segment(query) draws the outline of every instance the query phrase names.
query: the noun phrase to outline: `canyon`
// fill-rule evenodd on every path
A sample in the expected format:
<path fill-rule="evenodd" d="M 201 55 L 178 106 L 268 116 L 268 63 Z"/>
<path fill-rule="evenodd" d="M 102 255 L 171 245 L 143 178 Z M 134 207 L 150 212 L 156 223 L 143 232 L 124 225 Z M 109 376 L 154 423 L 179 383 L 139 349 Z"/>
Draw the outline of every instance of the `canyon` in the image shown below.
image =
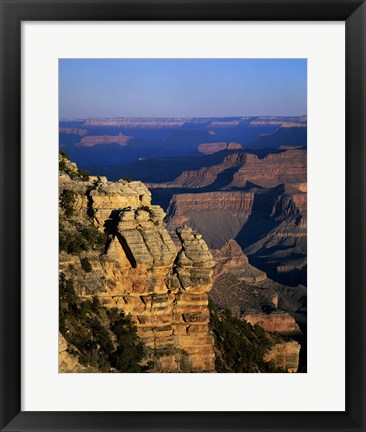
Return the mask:
<path fill-rule="evenodd" d="M 235 239 L 247 254 L 252 264 L 264 271 L 274 280 L 294 286 L 300 284 L 306 285 L 306 247 L 307 215 L 306 150 L 285 150 L 275 154 L 269 154 L 262 158 L 246 152 L 234 150 L 224 158 L 221 163 L 191 171 L 185 171 L 173 181 L 162 183 L 147 183 L 156 202 L 166 208 L 168 229 L 172 232 L 180 223 L 185 223 L 200 231 L 211 249 L 221 248 L 229 239 Z"/>
<path fill-rule="evenodd" d="M 92 303 L 97 297 L 106 311 L 95 317 L 105 324 L 110 310 L 119 309 L 132 322 L 144 347 L 143 367 L 150 372 L 235 372 L 223 350 L 230 349 L 220 337 L 221 320 L 237 329 L 243 323 L 243 338 L 251 339 L 250 332 L 262 329 L 271 348 L 260 357 L 270 364 L 290 372 L 306 372 L 307 329 L 307 117 L 258 117 L 165 118 L 95 118 L 60 121 L 60 146 L 77 165 L 65 158 L 60 157 L 60 200 L 73 200 L 71 218 L 67 217 L 64 208 L 60 210 L 61 244 L 69 242 L 72 247 L 60 251 L 60 273 L 66 282 L 70 280 L 80 301 Z M 99 372 L 98 367 L 78 363 L 71 354 L 75 348 L 64 334 L 60 334 L 60 369 L 71 372 Z M 73 239 L 95 230 L 104 236 L 101 244 L 76 253 L 72 249 Z M 271 371 L 262 363 L 248 366 L 248 371 Z M 114 345 L 115 335 L 107 330 Z M 89 177 L 79 167 L 91 171 Z"/>
<path fill-rule="evenodd" d="M 172 118 L 154 118 L 132 117 L 108 118 L 92 118 L 73 120 L 61 120 L 59 124 L 59 134 L 60 148 L 64 151 L 83 169 L 87 169 L 94 174 L 104 174 L 113 180 L 121 177 L 121 175 L 110 176 L 118 165 L 120 171 L 126 170 L 133 172 L 129 164 L 138 163 L 140 158 L 185 157 L 199 158 L 206 155 L 245 148 L 249 152 L 269 148 L 275 151 L 285 146 L 306 148 L 307 124 L 307 116 L 295 117 L 244 117 L 212 117 L 202 118 L 194 117 Z M 82 138 L 94 140 L 94 136 L 105 137 L 102 141 L 93 141 L 93 145 L 83 146 Z M 129 136 L 128 145 L 119 145 L 119 136 Z M 109 167 L 113 167 L 112 171 L 108 173 Z M 109 144 L 107 150 L 105 143 Z"/>
<path fill-rule="evenodd" d="M 278 305 L 293 305 L 297 311 L 296 300 L 286 293 L 285 286 L 274 286 L 265 273 L 252 266 L 238 244 L 230 239 L 221 250 L 210 249 L 203 233 L 182 221 L 177 221 L 173 231 L 165 223 L 165 211 L 159 206 L 151 203 L 151 193 L 141 181 L 120 180 L 116 182 L 109 182 L 105 176 L 82 177 L 77 165 L 60 156 L 60 240 L 60 273 L 65 280 L 72 281 L 76 294 L 84 301 L 92 301 L 95 297 L 107 310 L 121 310 L 131 319 L 145 350 L 144 361 L 151 372 L 215 372 L 215 342 L 210 325 L 209 299 L 216 299 L 218 304 L 235 311 L 239 304 L 239 318 L 243 319 L 245 311 L 254 311 L 258 315 L 262 314 L 264 306 L 272 305 L 271 317 L 286 312 L 277 310 Z M 299 346 L 275 339 L 264 360 L 292 372 L 296 371 L 299 358 Z M 68 342 L 66 333 L 60 336 L 60 370 L 66 372 L 90 372 L 94 370 L 75 361 L 75 348 Z M 76 253 L 64 246 L 66 237 L 72 246 L 81 233 L 90 235 L 93 229 L 106 237 L 101 246 L 94 246 Z M 238 205 L 235 192 L 232 199 L 224 200 L 222 211 L 230 211 L 239 208 L 242 213 L 248 212 L 252 206 L 250 194 L 242 196 Z M 235 285 L 228 296 L 235 299 L 235 305 L 224 303 L 222 278 L 231 278 Z M 278 332 L 278 325 L 267 330 Z M 240 295 L 235 298 L 235 289 L 240 291 Z M 204 210 L 208 204 L 202 203 Z"/>
<path fill-rule="evenodd" d="M 247 183 L 252 183 L 262 187 L 272 187 L 281 184 L 301 184 L 306 182 L 306 150 L 288 150 L 275 154 L 269 154 L 263 158 L 259 158 L 255 154 L 231 152 L 220 164 L 203 168 L 199 170 L 191 171 L 185 171 L 177 178 L 173 181 L 160 185 L 149 184 L 151 188 L 155 187 L 174 188 L 203 188 L 213 184 L 225 175 L 226 188 L 245 187 Z M 230 174 L 232 178 L 228 178 Z"/>

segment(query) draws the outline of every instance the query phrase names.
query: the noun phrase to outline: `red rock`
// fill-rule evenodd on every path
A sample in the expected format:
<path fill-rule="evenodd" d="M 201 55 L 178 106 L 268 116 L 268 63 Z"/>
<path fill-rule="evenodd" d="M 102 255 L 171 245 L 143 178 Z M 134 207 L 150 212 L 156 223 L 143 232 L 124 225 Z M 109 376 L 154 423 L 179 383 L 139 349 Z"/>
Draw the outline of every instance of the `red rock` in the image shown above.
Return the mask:
<path fill-rule="evenodd" d="M 284 311 L 276 310 L 270 313 L 266 313 L 258 311 L 248 311 L 240 318 L 246 321 L 251 323 L 253 325 L 258 324 L 262 327 L 269 332 L 273 332 L 277 333 L 281 335 L 292 335 L 301 334 L 301 330 L 293 317 L 288 313 Z"/>
<path fill-rule="evenodd" d="M 260 160 L 256 155 L 249 155 L 241 168 L 233 175 L 233 180 L 229 186 L 234 186 L 238 187 L 243 186 L 249 181 L 258 185 L 267 187 L 285 183 L 297 183 L 306 182 L 307 150 L 289 150 L 276 154 L 271 154 Z"/>
<path fill-rule="evenodd" d="M 270 154 L 262 159 L 253 154 L 247 153 L 236 153 L 230 154 L 219 164 L 192 171 L 185 171 L 173 181 L 159 184 L 150 184 L 149 188 L 201 188 L 213 184 L 219 175 L 228 169 L 237 169 L 233 176 L 232 182 L 227 187 L 244 187 L 248 181 L 260 186 L 271 187 L 281 184 L 289 184 L 293 183 L 299 185 L 306 183 L 307 165 L 307 151 L 302 149 L 300 150 L 289 150 L 274 154 Z M 230 143 L 226 149 L 232 149 L 237 148 L 241 145 L 237 143 Z"/>

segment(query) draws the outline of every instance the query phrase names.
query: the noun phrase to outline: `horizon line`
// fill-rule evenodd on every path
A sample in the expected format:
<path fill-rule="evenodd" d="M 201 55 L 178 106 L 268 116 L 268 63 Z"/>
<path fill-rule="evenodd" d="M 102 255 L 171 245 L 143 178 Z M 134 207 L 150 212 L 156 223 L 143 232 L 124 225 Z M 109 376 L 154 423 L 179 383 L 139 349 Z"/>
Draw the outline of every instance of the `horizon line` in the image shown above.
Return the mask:
<path fill-rule="evenodd" d="M 302 114 L 298 115 L 243 115 L 221 116 L 162 116 L 164 115 L 158 116 L 98 116 L 76 117 L 59 117 L 59 121 L 74 120 L 74 121 L 78 120 L 99 119 L 120 119 L 124 118 L 135 119 L 163 119 L 161 118 L 168 119 L 199 119 L 222 118 L 222 119 L 229 118 L 251 118 L 255 117 L 274 118 L 279 118 L 290 117 L 294 118 L 307 117 L 307 114 Z"/>

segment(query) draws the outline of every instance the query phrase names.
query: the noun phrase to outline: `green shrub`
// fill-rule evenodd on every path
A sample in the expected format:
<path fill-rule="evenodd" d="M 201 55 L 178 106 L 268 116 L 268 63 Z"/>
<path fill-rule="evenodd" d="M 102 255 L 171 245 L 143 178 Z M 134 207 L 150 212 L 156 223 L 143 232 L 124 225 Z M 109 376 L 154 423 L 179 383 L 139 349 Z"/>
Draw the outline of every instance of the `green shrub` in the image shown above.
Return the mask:
<path fill-rule="evenodd" d="M 109 315 L 111 322 L 110 327 L 116 338 L 118 349 L 111 355 L 111 362 L 112 366 L 119 370 L 122 370 L 126 372 L 142 372 L 143 370 L 136 359 L 143 359 L 144 349 L 140 340 L 138 339 L 135 327 L 129 318 L 125 316 L 123 312 L 119 312 L 116 308 L 109 313 Z"/>
<path fill-rule="evenodd" d="M 82 269 L 86 272 L 88 273 L 92 271 L 92 267 L 90 262 L 87 257 L 85 257 L 80 260 Z"/>
<path fill-rule="evenodd" d="M 136 210 L 140 210 L 148 212 L 150 216 L 150 218 L 152 218 L 156 215 L 155 214 L 151 207 L 144 205 L 145 206 L 141 206 Z"/>
<path fill-rule="evenodd" d="M 92 249 L 100 249 L 100 247 L 105 245 L 108 240 L 108 234 L 99 231 L 94 225 L 89 225 L 91 226 L 83 226 L 78 229 L 80 233 L 88 244 L 89 244 Z"/>
<path fill-rule="evenodd" d="M 78 171 L 78 175 L 80 176 L 82 180 L 87 181 L 89 180 L 90 173 L 86 170 L 80 169 Z"/>
<path fill-rule="evenodd" d="M 76 255 L 80 254 L 82 252 L 87 252 L 91 250 L 98 250 L 102 252 L 108 240 L 108 234 L 101 232 L 93 225 L 88 226 L 80 225 L 72 227 L 72 230 L 66 230 L 61 221 L 59 228 L 59 247 L 60 251 L 64 251 L 71 254 Z"/>
<path fill-rule="evenodd" d="M 64 251 L 70 254 L 77 255 L 84 251 L 86 252 L 90 250 L 90 247 L 87 241 L 80 233 L 76 232 L 65 231 L 60 229 L 59 234 L 59 247 L 60 251 Z"/>
<path fill-rule="evenodd" d="M 268 337 L 263 328 L 258 325 L 254 326 L 233 316 L 229 309 L 220 309 L 211 301 L 209 302 L 210 316 L 210 327 L 214 335 L 216 349 L 220 354 L 216 356 L 215 366 L 216 372 L 236 372 L 243 373 L 266 372 L 286 372 L 283 370 L 275 367 L 272 363 L 266 362 L 262 359 L 274 343 Z"/>
<path fill-rule="evenodd" d="M 98 298 L 94 297 L 92 301 L 88 300 L 82 301 L 76 294 L 72 280 L 66 278 L 61 273 L 59 284 L 59 295 L 60 299 L 59 306 L 59 324 L 60 332 L 71 346 L 69 353 L 78 358 L 79 362 L 85 366 L 94 368 L 102 372 L 110 372 L 112 368 L 120 372 L 142 372 L 146 369 L 141 367 L 140 363 L 144 355 L 144 346 L 137 336 L 135 327 L 129 318 L 125 316 L 123 312 L 116 308 L 108 309 L 100 303 Z"/>
<path fill-rule="evenodd" d="M 67 167 L 66 162 L 64 160 L 60 160 L 59 163 L 59 171 L 66 171 Z"/>
<path fill-rule="evenodd" d="M 75 210 L 74 206 L 75 206 L 76 201 L 76 197 L 75 193 L 70 190 L 66 189 L 64 189 L 60 195 L 60 205 L 63 210 L 64 210 L 65 214 L 65 216 L 69 217 L 73 215 Z"/>

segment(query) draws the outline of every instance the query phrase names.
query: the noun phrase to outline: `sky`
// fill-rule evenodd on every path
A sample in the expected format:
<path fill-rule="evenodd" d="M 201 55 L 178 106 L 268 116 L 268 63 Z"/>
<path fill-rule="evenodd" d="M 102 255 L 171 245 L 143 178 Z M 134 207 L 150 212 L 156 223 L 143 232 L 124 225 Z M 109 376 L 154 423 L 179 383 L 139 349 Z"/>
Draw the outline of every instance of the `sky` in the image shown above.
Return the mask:
<path fill-rule="evenodd" d="M 59 119 L 99 117 L 192 117 L 265 116 L 298 116 L 307 114 L 307 59 L 59 59 Z"/>

